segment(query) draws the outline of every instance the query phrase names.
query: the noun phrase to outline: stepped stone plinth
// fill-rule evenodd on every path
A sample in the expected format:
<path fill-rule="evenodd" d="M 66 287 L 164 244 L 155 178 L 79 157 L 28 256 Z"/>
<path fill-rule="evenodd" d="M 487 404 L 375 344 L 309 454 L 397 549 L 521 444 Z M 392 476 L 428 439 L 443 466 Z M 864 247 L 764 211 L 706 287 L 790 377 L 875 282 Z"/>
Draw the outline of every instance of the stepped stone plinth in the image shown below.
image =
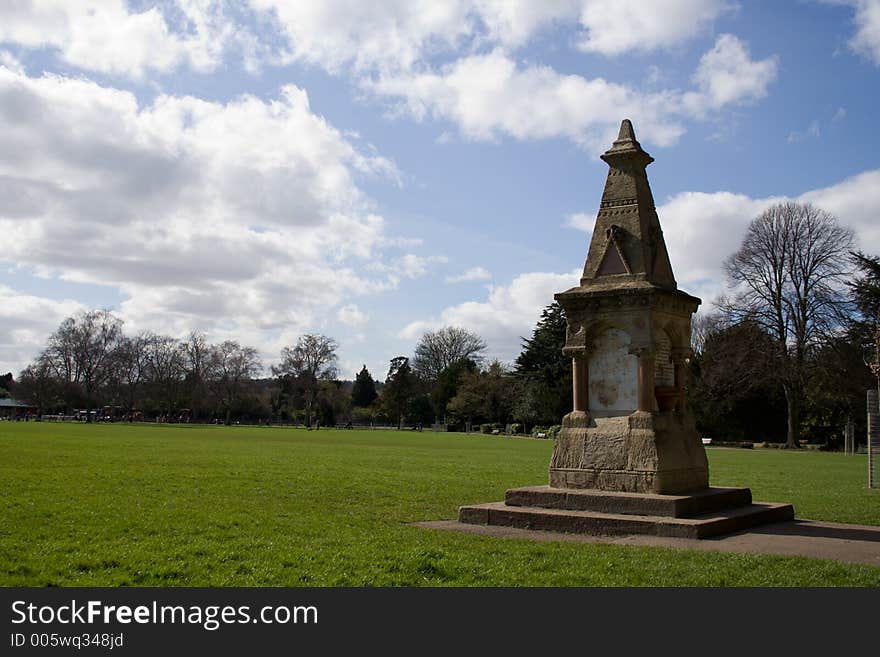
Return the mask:
<path fill-rule="evenodd" d="M 563 352 L 573 360 L 573 410 L 563 418 L 550 463 L 549 486 L 509 490 L 506 501 L 460 508 L 460 522 L 594 533 L 642 533 L 700 538 L 767 522 L 794 518 L 791 504 L 752 504 L 750 490 L 710 488 L 707 456 L 685 398 L 687 363 L 690 356 L 691 320 L 701 301 L 677 288 L 645 168 L 654 160 L 638 143 L 630 120 L 624 120 L 613 146 L 600 157 L 610 166 L 579 286 L 554 295 L 567 316 L 567 332 Z"/>

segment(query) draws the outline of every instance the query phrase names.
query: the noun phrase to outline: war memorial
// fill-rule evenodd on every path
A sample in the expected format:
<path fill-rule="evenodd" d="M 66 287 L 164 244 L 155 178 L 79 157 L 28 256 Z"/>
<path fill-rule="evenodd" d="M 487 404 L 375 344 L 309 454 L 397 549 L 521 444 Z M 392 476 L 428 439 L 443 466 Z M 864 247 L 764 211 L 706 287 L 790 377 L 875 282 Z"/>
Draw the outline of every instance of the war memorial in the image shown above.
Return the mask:
<path fill-rule="evenodd" d="M 549 485 L 508 489 L 505 501 L 462 507 L 458 515 L 461 523 L 595 534 L 643 534 L 700 539 L 795 517 L 790 503 L 753 503 L 750 489 L 710 487 L 707 455 L 686 403 L 685 386 L 686 362 L 690 354 L 691 318 L 702 301 L 677 288 L 646 173 L 653 160 L 636 139 L 631 121 L 623 120 L 617 140 L 601 157 L 610 167 L 579 286 L 554 295 L 568 317 L 564 353 L 573 360 L 573 410 L 564 417 L 550 463 Z"/>

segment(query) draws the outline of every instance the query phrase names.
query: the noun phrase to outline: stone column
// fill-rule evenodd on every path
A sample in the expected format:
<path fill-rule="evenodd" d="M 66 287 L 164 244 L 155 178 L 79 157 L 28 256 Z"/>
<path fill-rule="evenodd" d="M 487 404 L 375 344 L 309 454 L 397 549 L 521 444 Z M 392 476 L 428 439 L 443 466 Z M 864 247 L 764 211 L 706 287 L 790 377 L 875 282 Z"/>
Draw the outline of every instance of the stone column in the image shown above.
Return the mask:
<path fill-rule="evenodd" d="M 638 358 L 638 411 L 652 413 L 655 409 L 654 372 L 655 363 L 654 361 L 655 355 L 653 349 L 644 347 L 631 350 Z"/>
<path fill-rule="evenodd" d="M 572 359 L 573 389 L 573 411 L 578 412 L 588 412 L 589 400 L 588 394 L 589 386 L 588 359 L 588 355 L 582 352 L 574 355 Z"/>

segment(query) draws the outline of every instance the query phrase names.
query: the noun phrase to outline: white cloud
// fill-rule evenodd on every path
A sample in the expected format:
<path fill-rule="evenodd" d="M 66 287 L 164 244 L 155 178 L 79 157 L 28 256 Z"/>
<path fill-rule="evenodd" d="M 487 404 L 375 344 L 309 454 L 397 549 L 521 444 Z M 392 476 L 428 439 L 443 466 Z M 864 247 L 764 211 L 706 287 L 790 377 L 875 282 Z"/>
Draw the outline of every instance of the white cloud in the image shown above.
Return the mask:
<path fill-rule="evenodd" d="M 846 108 L 841 106 L 836 109 L 832 118 L 832 121 L 836 122 L 845 119 L 847 112 Z"/>
<path fill-rule="evenodd" d="M 287 41 L 287 51 L 280 56 L 284 60 L 300 60 L 315 64 L 335 73 L 350 65 L 359 71 L 374 69 L 409 69 L 431 52 L 454 50 L 462 38 L 471 34 L 474 27 L 465 2 L 429 0 L 389 0 L 379 3 L 353 2 L 346 0 L 330 0 L 319 2 L 290 2 L 283 0 L 248 0 L 254 9 L 271 15 Z"/>
<path fill-rule="evenodd" d="M 349 304 L 339 308 L 336 315 L 338 320 L 347 325 L 353 327 L 360 327 L 367 323 L 369 319 L 368 315 L 359 309 L 356 304 Z"/>
<path fill-rule="evenodd" d="M 678 91 L 644 92 L 600 78 L 589 79 L 576 75 L 563 75 L 546 66 L 519 65 L 500 49 L 484 54 L 463 57 L 435 72 L 422 72 L 380 76 L 362 82 L 363 87 L 377 94 L 399 99 L 398 110 L 420 121 L 429 116 L 455 123 L 465 138 L 477 140 L 495 140 L 509 135 L 519 140 L 567 138 L 591 150 L 605 146 L 614 138 L 621 116 L 629 116 L 639 127 L 639 135 L 660 146 L 673 144 L 684 131 L 682 118 L 702 117 L 729 104 L 748 102 L 763 97 L 776 75 L 776 59 L 752 60 L 744 43 L 733 35 L 720 35 L 713 48 L 704 55 L 694 76 L 697 90 L 683 93 Z"/>
<path fill-rule="evenodd" d="M 746 44 L 731 34 L 722 34 L 717 39 L 713 48 L 702 56 L 693 78 L 700 91 L 685 94 L 683 101 L 687 109 L 696 116 L 700 116 L 709 110 L 717 110 L 728 104 L 748 102 L 765 97 L 769 85 L 776 79 L 778 63 L 776 57 L 772 56 L 762 60 L 752 60 Z"/>
<path fill-rule="evenodd" d="M 723 191 L 714 193 L 696 192 L 682 192 L 668 199 L 657 208 L 676 279 L 680 288 L 703 299 L 705 308 L 724 290 L 724 278 L 721 263 L 737 249 L 751 220 L 772 204 L 792 199 L 784 197 L 752 198 L 746 195 Z M 861 249 L 874 254 L 880 253 L 880 224 L 875 220 L 880 213 L 880 170 L 871 170 L 827 187 L 809 191 L 793 198 L 797 201 L 810 202 L 836 216 L 840 222 L 854 229 Z"/>
<path fill-rule="evenodd" d="M 580 212 L 570 214 L 566 216 L 565 226 L 590 233 L 592 232 L 593 227 L 595 224 L 596 212 Z"/>
<path fill-rule="evenodd" d="M 443 68 L 442 73 L 422 73 L 382 77 L 362 83 L 366 88 L 378 94 L 400 98 L 400 109 L 419 121 L 429 116 L 455 123 L 465 138 L 476 140 L 494 140 L 506 135 L 522 140 L 564 137 L 591 148 L 611 143 L 622 116 L 630 116 L 640 127 L 640 134 L 648 134 L 656 144 L 669 144 L 675 141 L 685 129 L 667 114 L 675 99 L 665 94 L 641 94 L 625 86 L 597 78 L 591 80 L 575 75 L 563 75 L 546 66 L 519 66 L 503 52 L 497 50 L 488 54 L 465 57 Z"/>
<path fill-rule="evenodd" d="M 854 51 L 871 59 L 876 65 L 880 66 L 880 0 L 855 0 L 856 13 L 854 19 L 856 26 L 856 32 L 850 41 L 850 46 Z"/>
<path fill-rule="evenodd" d="M 36 0 L 32 2 L 3 3 L 0 7 L 0 42 L 14 43 L 29 49 L 48 48 L 57 51 L 59 58 L 69 64 L 83 69 L 140 78 L 148 71 L 167 72 L 184 64 L 199 72 L 214 70 L 218 65 L 228 44 L 245 31 L 243 26 L 235 26 L 224 15 L 220 4 L 202 0 L 178 0 L 172 8 L 180 17 L 186 29 L 173 31 L 162 10 L 155 6 L 140 12 L 132 12 L 123 0 L 105 0 L 99 3 L 87 0 L 67 0 L 63 2 Z"/>
<path fill-rule="evenodd" d="M 880 254 L 880 223 L 877 219 L 880 214 L 880 168 L 856 175 L 836 184 L 802 194 L 798 199 L 810 202 L 832 213 L 843 223 L 854 229 L 859 243 L 858 247 L 867 252 L 876 255 Z"/>
<path fill-rule="evenodd" d="M 553 302 L 553 294 L 577 285 L 582 272 L 580 268 L 564 274 L 540 272 L 526 273 L 514 278 L 508 286 L 490 286 L 487 298 L 483 301 L 471 301 L 444 308 L 438 317 L 412 322 L 400 331 L 399 338 L 417 340 L 425 331 L 447 326 L 459 326 L 474 331 L 487 341 L 491 352 L 489 356 L 509 361 L 515 358 L 521 347 L 520 337 L 530 337 L 543 308 Z"/>
<path fill-rule="evenodd" d="M 0 375 L 11 371 L 16 379 L 21 369 L 45 347 L 47 339 L 65 318 L 85 309 L 83 305 L 76 301 L 67 299 L 61 301 L 20 293 L 4 285 L 0 285 Z"/>
<path fill-rule="evenodd" d="M 579 20 L 586 33 L 577 47 L 588 52 L 597 52 L 607 55 L 618 55 L 634 51 L 649 51 L 662 48 L 667 48 L 688 40 L 703 32 L 718 18 L 731 9 L 730 4 L 722 0 L 654 0 L 647 2 L 640 0 L 590 0 L 582 3 Z"/>
<path fill-rule="evenodd" d="M 471 268 L 459 275 L 446 277 L 446 282 L 451 283 L 474 281 L 491 280 L 491 274 L 488 270 L 481 266 L 476 266 L 478 267 Z"/>
<path fill-rule="evenodd" d="M 0 259 L 43 275 L 115 286 L 126 298 L 119 311 L 131 329 L 149 328 L 174 335 L 199 327 L 216 339 L 231 337 L 264 346 L 273 359 L 278 349 L 346 299 L 396 285 L 390 273 L 370 274 L 369 265 L 383 262 L 382 246 L 395 240 L 386 236 L 384 222 L 354 180 L 358 176 L 397 177 L 393 163 L 372 152 L 362 153 L 337 130 L 311 111 L 306 92 L 290 84 L 277 97 L 267 102 L 247 95 L 222 105 L 189 97 L 159 96 L 150 106 L 140 106 L 133 94 L 82 80 L 48 75 L 34 79 L 0 66 L 0 133 L 5 137 L 0 156 L 0 230 L 5 238 Z M 419 256 L 404 267 L 411 274 Z"/>
<path fill-rule="evenodd" d="M 325 0 L 321 2 L 290 2 L 283 0 L 249 0 L 250 7 L 265 16 L 270 16 L 286 41 L 286 48 L 279 59 L 307 61 L 336 74 L 349 66 L 358 71 L 404 72 L 422 69 L 435 56 L 497 47 L 513 50 L 524 46 L 546 27 L 555 24 L 573 29 L 576 33 L 576 46 L 583 50 L 615 55 L 634 50 L 648 51 L 675 46 L 706 31 L 713 21 L 729 10 L 729 3 L 722 0 L 657 0 L 647 3 L 636 0 L 430 0 L 389 0 L 379 3 L 359 3 L 346 0 Z"/>
<path fill-rule="evenodd" d="M 216 71 L 229 51 L 239 54 L 247 70 L 256 71 L 267 63 L 308 62 L 335 74 L 351 69 L 358 73 L 423 71 L 436 57 L 483 51 L 499 47 L 509 52 L 525 46 L 542 30 L 553 25 L 572 31 L 571 44 L 582 50 L 613 56 L 628 52 L 670 48 L 703 33 L 730 8 L 725 0 L 572 0 L 387 0 L 377 3 L 325 0 L 318 2 L 291 2 L 284 0 L 252 0 L 240 5 L 212 0 L 165 0 L 137 11 L 122 0 L 69 0 L 65 1 L 37 0 L 0 5 L 0 42 L 14 43 L 29 49 L 51 48 L 66 63 L 87 70 L 139 78 L 150 72 L 166 73 L 184 65 L 197 72 Z M 253 23 L 260 27 L 259 36 L 252 30 Z"/>
<path fill-rule="evenodd" d="M 384 265 L 378 264 L 373 267 L 379 270 L 391 272 L 392 277 L 400 277 L 412 279 L 420 277 L 426 274 L 431 266 L 435 264 L 442 264 L 448 262 L 448 258 L 444 256 L 420 256 L 413 254 L 406 254 L 395 259 L 388 265 Z"/>

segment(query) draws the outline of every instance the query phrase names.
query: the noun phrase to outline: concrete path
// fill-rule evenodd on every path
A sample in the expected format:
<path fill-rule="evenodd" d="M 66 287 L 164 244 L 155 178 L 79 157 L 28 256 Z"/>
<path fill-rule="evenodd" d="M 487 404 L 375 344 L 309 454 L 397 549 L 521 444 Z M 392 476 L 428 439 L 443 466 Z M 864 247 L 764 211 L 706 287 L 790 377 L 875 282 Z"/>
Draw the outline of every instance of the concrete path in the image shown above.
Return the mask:
<path fill-rule="evenodd" d="M 454 531 L 506 538 L 516 538 L 540 541 L 561 541 L 581 543 L 604 543 L 620 545 L 653 546 L 708 551 L 771 554 L 790 556 L 800 556 L 880 567 L 880 527 L 794 519 L 795 520 L 765 525 L 750 530 L 708 539 L 686 539 L 639 535 L 625 536 L 599 536 L 527 530 L 508 527 L 464 524 L 456 521 L 436 521 L 413 523 L 417 526 L 429 529 Z"/>

